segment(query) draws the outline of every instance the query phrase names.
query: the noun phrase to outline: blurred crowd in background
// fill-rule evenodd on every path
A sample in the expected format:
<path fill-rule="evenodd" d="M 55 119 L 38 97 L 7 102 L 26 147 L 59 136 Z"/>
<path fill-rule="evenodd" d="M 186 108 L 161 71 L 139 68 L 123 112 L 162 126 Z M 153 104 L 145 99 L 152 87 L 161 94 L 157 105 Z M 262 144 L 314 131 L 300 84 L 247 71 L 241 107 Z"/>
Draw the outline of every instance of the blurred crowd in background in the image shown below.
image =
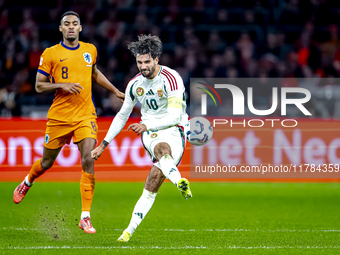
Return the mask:
<path fill-rule="evenodd" d="M 58 29 L 60 17 L 65 11 L 72 10 L 80 14 L 83 30 L 80 35 L 80 40 L 94 44 L 98 51 L 97 66 L 115 86 L 124 92 L 128 81 L 138 73 L 134 58 L 127 49 L 126 42 L 136 40 L 138 35 L 143 34 L 159 35 L 164 44 L 164 50 L 159 63 L 168 66 L 179 72 L 183 79 L 188 92 L 190 91 L 190 77 L 266 78 L 290 78 L 295 77 L 332 79 L 332 83 L 315 84 L 312 92 L 318 100 L 311 104 L 318 109 L 315 116 L 327 118 L 340 118 L 340 106 L 336 102 L 340 97 L 337 81 L 340 73 L 340 40 L 339 35 L 340 1 L 316 0 L 181 0 L 89 0 L 26 1 L 22 0 L 14 1 L 0 0 L 0 116 L 46 116 L 46 112 L 53 101 L 53 94 L 39 94 L 34 91 L 35 79 L 40 57 L 44 49 L 60 42 L 63 37 Z M 94 83 L 93 93 L 99 116 L 112 116 L 121 108 L 121 102 Z"/>

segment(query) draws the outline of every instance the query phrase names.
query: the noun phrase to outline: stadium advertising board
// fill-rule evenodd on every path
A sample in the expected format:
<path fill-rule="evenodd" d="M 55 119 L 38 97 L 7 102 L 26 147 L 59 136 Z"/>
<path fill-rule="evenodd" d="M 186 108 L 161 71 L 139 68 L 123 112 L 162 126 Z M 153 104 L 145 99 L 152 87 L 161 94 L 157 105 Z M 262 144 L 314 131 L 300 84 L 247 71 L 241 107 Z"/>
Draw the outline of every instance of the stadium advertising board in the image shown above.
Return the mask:
<path fill-rule="evenodd" d="M 273 128 L 267 128 L 243 127 L 243 124 L 229 125 L 215 125 L 213 139 L 204 146 L 190 146 L 188 142 L 179 168 L 183 175 L 189 177 L 191 154 L 191 178 L 290 178 L 339 178 L 340 150 L 340 135 L 338 131 L 340 127 L 340 122 L 315 119 L 298 119 L 298 126 L 285 129 L 278 125 Z M 46 120 L 8 119 L 2 119 L 1 124 L 0 149 L 0 180 L 20 180 L 29 170 L 32 163 L 42 155 L 43 140 Z M 142 145 L 140 137 L 131 132 L 126 131 L 127 126 L 140 119 L 130 119 L 121 133 L 110 143 L 109 147 L 95 164 L 97 180 L 130 180 L 141 181 L 145 179 L 152 164 Z M 71 144 L 63 148 L 54 165 L 42 178 L 46 180 L 79 180 L 81 167 L 80 155 L 76 145 Z M 103 139 L 111 123 L 111 118 L 98 118 L 99 131 L 98 142 Z M 244 172 L 233 172 L 235 168 L 239 170 L 244 166 Z M 310 171 L 308 175 L 304 172 L 307 166 L 308 163 Z M 287 175 L 287 167 L 293 174 Z M 243 122 L 234 117 L 235 122 Z M 321 170 L 317 169 L 320 164 Z"/>

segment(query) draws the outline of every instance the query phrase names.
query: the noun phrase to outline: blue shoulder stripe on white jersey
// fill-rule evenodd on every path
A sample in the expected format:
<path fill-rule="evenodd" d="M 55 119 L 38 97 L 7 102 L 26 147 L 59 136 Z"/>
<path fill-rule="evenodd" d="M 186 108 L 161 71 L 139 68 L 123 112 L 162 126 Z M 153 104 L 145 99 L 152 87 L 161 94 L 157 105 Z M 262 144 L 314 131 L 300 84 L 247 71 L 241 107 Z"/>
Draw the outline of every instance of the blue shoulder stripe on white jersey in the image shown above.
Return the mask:
<path fill-rule="evenodd" d="M 133 94 L 133 87 L 137 82 L 139 80 L 137 80 L 131 85 L 129 93 L 132 101 L 134 101 L 135 100 L 135 96 Z"/>

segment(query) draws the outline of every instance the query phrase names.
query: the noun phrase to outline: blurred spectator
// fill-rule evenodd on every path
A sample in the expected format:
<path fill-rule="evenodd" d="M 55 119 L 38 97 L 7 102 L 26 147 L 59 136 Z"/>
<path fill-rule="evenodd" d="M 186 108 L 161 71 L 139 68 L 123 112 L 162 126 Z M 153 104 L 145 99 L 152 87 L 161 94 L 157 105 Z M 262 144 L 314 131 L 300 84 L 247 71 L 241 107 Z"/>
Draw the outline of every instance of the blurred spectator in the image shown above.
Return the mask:
<path fill-rule="evenodd" d="M 286 8 L 283 12 L 281 19 L 281 22 L 284 24 L 301 24 L 302 20 L 301 18 L 300 1 L 298 0 L 288 0 L 287 3 Z"/>
<path fill-rule="evenodd" d="M 326 54 L 330 56 L 334 56 L 335 53 L 338 48 L 339 48 L 340 44 L 339 33 L 338 26 L 334 24 L 328 25 L 329 39 L 320 46 L 321 51 Z"/>
<path fill-rule="evenodd" d="M 237 63 L 237 59 L 235 51 L 233 48 L 230 47 L 225 49 L 223 57 L 224 65 L 228 67 L 232 66 L 236 66 Z"/>
<path fill-rule="evenodd" d="M 245 76 L 250 78 L 253 77 L 257 76 L 258 72 L 258 63 L 255 59 L 252 59 L 248 60 L 248 62 L 244 71 L 245 71 Z"/>
<path fill-rule="evenodd" d="M 9 117 L 16 116 L 16 114 L 14 114 L 13 110 L 15 107 L 15 96 L 16 96 L 15 92 L 9 92 L 6 87 L 1 89 L 0 90 L 0 116 L 5 117 Z"/>
<path fill-rule="evenodd" d="M 221 55 L 219 54 L 214 54 L 211 58 L 211 66 L 213 70 L 213 72 L 215 77 L 223 77 L 223 72 L 224 68 L 223 63 L 223 59 Z"/>
<path fill-rule="evenodd" d="M 246 11 L 245 11 L 244 15 L 245 23 L 251 24 L 255 23 L 255 16 L 253 11 L 252 10 L 248 10 Z"/>
<path fill-rule="evenodd" d="M 221 53 L 225 46 L 225 44 L 221 39 L 221 38 L 219 34 L 216 30 L 214 30 L 210 32 L 208 41 L 206 47 L 209 53 Z"/>
<path fill-rule="evenodd" d="M 100 36 L 106 40 L 107 40 L 110 46 L 111 47 L 116 44 L 118 39 L 121 38 L 122 34 L 124 31 L 124 22 L 120 21 L 117 16 L 117 12 L 113 9 L 112 9 L 108 11 L 108 13 L 107 18 L 100 23 L 98 27 L 98 31 Z M 91 23 L 91 16 L 87 16 L 90 20 Z"/>
<path fill-rule="evenodd" d="M 39 63 L 40 57 L 43 52 L 43 51 L 40 45 L 38 40 L 34 40 L 31 45 L 31 48 L 28 54 L 29 66 L 30 69 L 33 70 L 37 70 Z"/>
<path fill-rule="evenodd" d="M 219 9 L 217 12 L 217 14 L 215 20 L 215 24 L 220 25 L 229 23 L 228 22 L 228 18 L 229 20 L 228 13 L 227 9 Z"/>
<path fill-rule="evenodd" d="M 23 14 L 22 22 L 19 27 L 19 34 L 20 40 L 24 49 L 26 50 L 28 47 L 28 41 L 32 39 L 32 31 L 37 30 L 37 25 L 33 19 L 31 10 L 29 9 L 24 9 Z"/>
<path fill-rule="evenodd" d="M 90 11 L 86 12 L 86 16 L 84 21 L 82 21 L 82 30 L 81 35 L 88 41 L 94 42 L 95 40 L 96 29 L 97 31 L 98 29 L 94 23 L 95 11 L 93 10 L 88 10 Z M 99 29 L 99 34 L 101 34 L 101 36 L 108 33 L 106 30 L 106 28 L 107 24 L 103 22 L 100 26 Z"/>
<path fill-rule="evenodd" d="M 186 53 L 185 55 L 185 49 L 184 47 L 180 45 L 176 45 L 174 48 L 174 52 L 173 61 L 174 66 L 183 66 L 185 57 Z"/>
<path fill-rule="evenodd" d="M 276 33 L 270 32 L 267 35 L 267 41 L 265 46 L 259 48 L 259 55 L 261 56 L 265 54 L 270 53 L 275 55 L 278 57 L 280 57 L 280 51 L 278 35 Z"/>
<path fill-rule="evenodd" d="M 251 39 L 249 34 L 246 32 L 242 32 L 238 40 L 236 42 L 236 49 L 239 51 L 240 55 L 240 59 L 241 67 L 244 69 L 246 69 L 247 64 L 249 60 L 253 58 L 255 47 L 255 46 Z"/>
<path fill-rule="evenodd" d="M 150 26 L 148 18 L 144 13 L 140 13 L 136 15 L 134 23 L 134 29 L 135 29 L 137 34 L 143 34 L 147 33 L 150 28 Z"/>
<path fill-rule="evenodd" d="M 205 0 L 196 0 L 194 4 L 193 10 L 194 9 L 196 11 L 201 11 L 202 13 L 205 9 Z"/>
<path fill-rule="evenodd" d="M 9 13 L 8 9 L 3 9 L 0 14 L 0 33 L 2 33 L 2 31 L 3 31 L 8 27 Z"/>

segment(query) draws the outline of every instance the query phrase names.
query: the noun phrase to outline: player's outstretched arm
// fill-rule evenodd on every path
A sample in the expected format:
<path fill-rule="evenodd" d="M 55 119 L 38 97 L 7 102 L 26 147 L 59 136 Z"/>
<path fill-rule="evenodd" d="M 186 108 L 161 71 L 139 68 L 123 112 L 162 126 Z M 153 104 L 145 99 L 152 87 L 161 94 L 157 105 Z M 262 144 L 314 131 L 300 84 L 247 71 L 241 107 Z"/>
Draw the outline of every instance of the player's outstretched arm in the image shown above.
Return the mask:
<path fill-rule="evenodd" d="M 112 92 L 123 102 L 125 97 L 125 94 L 119 91 L 98 69 L 97 68 L 95 64 L 93 67 L 92 77 L 95 82 L 99 85 L 111 91 Z"/>
<path fill-rule="evenodd" d="M 38 72 L 36 78 L 35 88 L 38 93 L 44 93 L 53 92 L 57 89 L 62 89 L 65 91 L 75 95 L 80 94 L 80 93 L 83 88 L 84 87 L 81 87 L 79 83 L 52 83 L 45 81 L 48 79 L 45 75 Z"/>
<path fill-rule="evenodd" d="M 125 100 L 122 107 L 113 120 L 107 133 L 104 139 L 98 147 L 91 151 L 91 157 L 95 160 L 97 160 L 103 152 L 109 143 L 113 140 L 115 136 L 119 134 L 125 125 L 131 113 L 133 108 L 138 100 L 132 100 L 132 98 L 128 95 Z M 126 91 L 128 91 L 131 85 L 131 84 L 127 87 Z"/>

